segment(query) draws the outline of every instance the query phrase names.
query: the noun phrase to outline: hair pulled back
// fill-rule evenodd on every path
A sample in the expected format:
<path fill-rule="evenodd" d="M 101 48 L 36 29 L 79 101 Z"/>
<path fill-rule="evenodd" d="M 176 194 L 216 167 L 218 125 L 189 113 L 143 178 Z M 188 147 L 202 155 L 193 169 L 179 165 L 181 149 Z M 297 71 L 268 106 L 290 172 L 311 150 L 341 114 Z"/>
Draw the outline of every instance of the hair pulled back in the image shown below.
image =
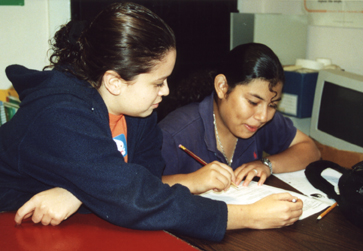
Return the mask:
<path fill-rule="evenodd" d="M 227 80 L 230 92 L 238 85 L 242 85 L 247 84 L 256 79 L 260 79 L 269 82 L 269 88 L 270 90 L 279 83 L 283 84 L 285 80 L 283 68 L 276 54 L 266 45 L 257 43 L 246 43 L 238 46 L 231 50 L 223 61 L 219 73 L 224 74 Z"/>
<path fill-rule="evenodd" d="M 168 107 L 167 113 L 179 107 L 192 102 L 200 102 L 214 91 L 214 78 L 219 74 L 225 75 L 228 85 L 228 94 L 238 85 L 245 85 L 256 79 L 266 80 L 269 84 L 270 92 L 277 83 L 283 84 L 285 80 L 283 68 L 276 54 L 266 45 L 257 43 L 248 43 L 237 46 L 227 54 L 225 58 L 221 62 L 219 68 L 214 70 L 205 70 L 192 73 L 187 79 L 178 86 L 178 88 L 167 97 L 172 105 Z"/>
<path fill-rule="evenodd" d="M 97 15 L 97 16 L 90 24 L 83 29 L 84 24 L 77 21 L 71 21 L 60 29 L 55 35 L 52 47 L 53 53 L 50 58 L 51 66 L 72 73 L 78 77 L 91 83 L 92 86 L 99 88 L 104 74 L 107 70 L 112 70 L 118 73 L 124 80 L 128 81 L 132 80 L 139 74 L 150 72 L 157 62 L 163 59 L 169 50 L 175 49 L 175 37 L 171 28 L 160 18 L 148 9 L 140 5 L 132 3 L 116 3 L 107 7 Z"/>

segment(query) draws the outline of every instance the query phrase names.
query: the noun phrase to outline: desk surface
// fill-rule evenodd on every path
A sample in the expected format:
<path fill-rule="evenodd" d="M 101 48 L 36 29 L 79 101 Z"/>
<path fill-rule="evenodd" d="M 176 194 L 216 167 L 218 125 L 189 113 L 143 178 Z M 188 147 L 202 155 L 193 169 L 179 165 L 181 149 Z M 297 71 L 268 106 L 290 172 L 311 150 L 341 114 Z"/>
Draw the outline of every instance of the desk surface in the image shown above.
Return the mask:
<path fill-rule="evenodd" d="M 228 231 L 227 232 L 222 242 L 218 243 L 178 235 L 178 236 L 195 246 L 203 250 L 226 250 L 230 251 L 237 250 L 264 250 L 268 251 L 277 250 L 281 251 L 302 250 L 327 250 L 331 251 L 338 250 L 363 250 L 363 230 L 357 227 L 346 219 L 338 207 L 337 207 L 318 222 L 316 219 L 319 213 L 297 222 L 290 226 L 279 229 L 261 230 L 256 230 L 248 229 Z M 290 186 L 273 176 L 267 180 L 266 184 L 292 191 L 298 192 Z"/>
<path fill-rule="evenodd" d="M 195 251 L 196 249 L 184 241 L 164 231 L 145 231 L 128 229 L 116 226 L 105 221 L 93 214 L 75 214 L 67 220 L 63 222 L 58 226 L 44 226 L 40 224 L 34 224 L 28 219 L 21 225 L 17 227 L 14 220 L 15 212 L 9 212 L 7 213 L 0 213 L 0 250 L 5 251 L 20 251 L 27 250 L 32 251 L 77 250 L 79 251 L 84 250 L 88 251 L 93 250 L 158 250 Z"/>
<path fill-rule="evenodd" d="M 264 250 L 268 251 L 279 250 L 327 250 L 331 251 L 338 250 L 362 250 L 363 244 L 363 229 L 358 228 L 346 219 L 338 207 L 337 207 L 317 223 L 316 219 L 319 214 L 314 215 L 298 222 L 291 226 L 279 229 L 261 230 L 254 230 L 248 229 L 228 231 L 222 242 L 218 243 L 177 235 L 179 239 L 163 231 L 144 231 L 127 229 L 113 225 L 92 214 L 84 215 L 78 213 L 56 227 L 37 225 L 28 220 L 20 226 L 15 226 L 14 213 L 0 213 L 0 250 L 111 250 L 186 250 L 196 250 L 193 246 L 205 250 Z M 297 191 L 277 178 L 273 176 L 267 180 L 266 184 L 289 190 Z M 180 239 L 187 241 L 190 245 Z"/>

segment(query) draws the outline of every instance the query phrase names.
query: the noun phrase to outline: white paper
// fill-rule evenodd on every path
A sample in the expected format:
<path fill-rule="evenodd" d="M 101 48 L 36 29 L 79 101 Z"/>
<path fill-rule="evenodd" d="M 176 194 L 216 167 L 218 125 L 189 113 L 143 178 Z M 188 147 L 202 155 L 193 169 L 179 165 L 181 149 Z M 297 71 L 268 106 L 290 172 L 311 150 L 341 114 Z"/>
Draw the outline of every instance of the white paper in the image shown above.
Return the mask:
<path fill-rule="evenodd" d="M 293 187 L 300 192 L 309 197 L 317 199 L 325 202 L 331 205 L 335 203 L 335 200 L 328 198 L 328 196 L 320 190 L 316 189 L 308 180 L 305 175 L 305 170 L 301 170 L 299 171 L 286 173 L 276 174 L 272 174 L 286 183 Z M 321 174 L 323 178 L 324 178 L 334 186 L 336 192 L 339 194 L 338 185 L 338 181 L 342 174 L 331 168 L 327 168 Z"/>
<path fill-rule="evenodd" d="M 299 96 L 292 94 L 284 93 L 281 95 L 281 99 L 278 106 L 278 110 L 284 113 L 296 116 L 297 115 L 298 97 Z"/>
<path fill-rule="evenodd" d="M 352 27 L 359 28 L 363 27 L 363 0 L 304 0 L 303 6 L 306 12 L 309 16 L 309 24 L 312 25 L 332 26 L 339 27 Z"/>
<path fill-rule="evenodd" d="M 266 185 L 258 186 L 257 182 L 251 181 L 248 187 L 244 187 L 240 185 L 238 188 L 231 186 L 229 190 L 220 192 L 209 191 L 200 195 L 201 196 L 215 200 L 223 201 L 229 204 L 235 204 L 242 205 L 251 204 L 267 196 L 272 194 L 288 192 L 292 195 L 297 197 L 303 201 L 303 213 L 299 219 L 301 220 L 306 218 L 325 209 L 331 205 L 325 202 L 310 198 L 306 196 L 297 193 L 274 187 Z"/>

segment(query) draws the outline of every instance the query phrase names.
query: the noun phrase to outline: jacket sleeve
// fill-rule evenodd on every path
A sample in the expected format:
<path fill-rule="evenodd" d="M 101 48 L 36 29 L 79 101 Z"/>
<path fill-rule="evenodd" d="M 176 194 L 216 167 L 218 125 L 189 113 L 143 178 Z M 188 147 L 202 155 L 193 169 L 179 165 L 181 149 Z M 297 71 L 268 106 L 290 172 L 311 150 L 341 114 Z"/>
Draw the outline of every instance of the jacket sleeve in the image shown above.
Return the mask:
<path fill-rule="evenodd" d="M 162 183 L 160 179 L 160 170 L 152 171 L 153 167 L 162 164 L 159 154 L 154 153 L 159 150 L 152 145 L 159 145 L 160 138 L 156 124 L 153 118 L 132 122 L 131 126 L 135 126 L 136 142 L 129 146 L 135 149 L 129 160 L 135 159 L 135 163 L 125 163 L 110 135 L 108 123 L 93 111 L 81 105 L 75 106 L 71 103 L 58 103 L 54 106 L 48 107 L 39 113 L 31 125 L 19 148 L 19 169 L 20 173 L 51 187 L 63 187 L 75 195 L 85 206 L 105 220 L 120 226 L 137 229 L 154 230 L 170 230 L 183 234 L 215 241 L 220 241 L 223 237 L 226 230 L 227 218 L 227 208 L 225 203 L 210 200 L 199 196 L 191 195 L 188 189 L 180 185 L 176 185 L 172 187 Z M 134 141 L 133 137 L 128 137 L 128 141 Z"/>

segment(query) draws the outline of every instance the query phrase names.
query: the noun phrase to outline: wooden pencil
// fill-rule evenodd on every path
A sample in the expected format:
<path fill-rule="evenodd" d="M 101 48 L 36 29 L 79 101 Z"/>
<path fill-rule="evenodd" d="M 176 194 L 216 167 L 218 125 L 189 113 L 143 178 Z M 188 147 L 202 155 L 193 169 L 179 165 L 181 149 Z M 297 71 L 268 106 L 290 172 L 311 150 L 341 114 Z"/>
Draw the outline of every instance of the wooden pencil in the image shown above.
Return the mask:
<path fill-rule="evenodd" d="M 333 209 L 337 206 L 337 202 L 334 203 L 334 204 L 327 209 L 321 214 L 318 216 L 317 220 L 320 220 L 321 219 Z"/>
<path fill-rule="evenodd" d="M 188 149 L 182 145 L 180 143 L 179 148 L 180 148 L 187 153 L 196 160 L 203 165 L 207 165 L 207 162 L 206 162 L 192 152 Z"/>
<path fill-rule="evenodd" d="M 207 165 L 207 162 L 206 162 L 192 152 L 190 150 L 183 146 L 184 145 L 179 144 L 179 148 L 186 152 L 188 154 L 192 157 L 197 161 L 203 165 L 203 166 Z M 234 182 L 230 183 L 235 187 L 238 188 L 238 187 Z"/>

